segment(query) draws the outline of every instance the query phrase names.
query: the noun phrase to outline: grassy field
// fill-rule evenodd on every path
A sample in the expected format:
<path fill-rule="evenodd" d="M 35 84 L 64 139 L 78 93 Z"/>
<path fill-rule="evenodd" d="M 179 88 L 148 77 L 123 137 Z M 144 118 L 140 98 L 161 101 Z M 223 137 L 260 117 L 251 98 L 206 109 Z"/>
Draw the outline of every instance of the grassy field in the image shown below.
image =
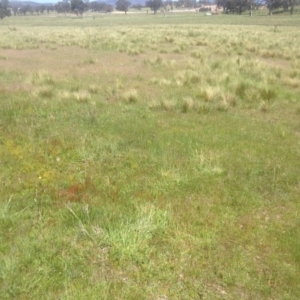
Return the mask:
<path fill-rule="evenodd" d="M 300 15 L 213 16 L 191 14 L 99 15 L 81 18 L 49 17 L 45 16 L 4 18 L 0 24 L 0 299 L 9 299 L 300 299 L 300 66 Z"/>

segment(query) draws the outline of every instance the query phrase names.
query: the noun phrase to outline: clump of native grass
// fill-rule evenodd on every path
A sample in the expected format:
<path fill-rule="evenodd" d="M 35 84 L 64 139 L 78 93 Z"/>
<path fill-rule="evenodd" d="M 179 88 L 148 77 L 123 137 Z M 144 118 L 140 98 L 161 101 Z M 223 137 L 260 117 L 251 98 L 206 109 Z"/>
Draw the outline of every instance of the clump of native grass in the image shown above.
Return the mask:
<path fill-rule="evenodd" d="M 219 93 L 218 89 L 214 87 L 208 86 L 209 87 L 204 87 L 200 88 L 200 90 L 197 94 L 197 98 L 198 98 L 203 101 L 208 103 L 213 102 L 218 99 Z"/>
<path fill-rule="evenodd" d="M 60 90 L 58 93 L 58 95 L 59 99 L 64 100 L 75 100 L 80 103 L 84 103 L 88 102 L 91 98 L 91 93 L 87 90 L 83 90 L 79 89 L 74 91 L 70 90 Z"/>
<path fill-rule="evenodd" d="M 131 46 L 133 47 L 128 47 L 125 52 L 129 55 L 133 55 L 132 56 L 141 54 L 142 52 L 143 54 L 143 50 L 142 49 L 138 47 L 135 47 Z"/>
<path fill-rule="evenodd" d="M 270 102 L 272 100 L 276 98 L 277 92 L 274 88 L 270 87 L 267 87 L 263 88 L 259 90 L 260 96 L 260 98 L 264 101 Z"/>
<path fill-rule="evenodd" d="M 200 59 L 203 58 L 203 52 L 199 50 L 194 50 L 191 52 L 191 56 L 194 58 Z"/>
<path fill-rule="evenodd" d="M 83 64 L 88 65 L 93 65 L 97 63 L 97 59 L 90 57 L 86 59 L 83 61 Z"/>
<path fill-rule="evenodd" d="M 30 76 L 30 83 L 34 85 L 55 85 L 56 82 L 55 81 L 52 74 L 46 71 L 42 71 L 44 70 L 36 72 Z"/>
<path fill-rule="evenodd" d="M 283 83 L 287 86 L 292 88 L 295 89 L 299 88 L 300 84 L 299 79 L 297 78 L 285 78 L 284 80 L 283 78 Z"/>
<path fill-rule="evenodd" d="M 99 92 L 100 88 L 98 85 L 94 84 L 90 84 L 88 88 L 88 91 L 92 94 L 97 94 Z"/>
<path fill-rule="evenodd" d="M 172 99 L 162 99 L 159 103 L 159 107 L 163 110 L 169 112 L 174 111 L 176 107 L 176 100 Z"/>
<path fill-rule="evenodd" d="M 144 61 L 143 61 L 145 65 L 157 66 L 166 65 L 167 65 L 167 62 L 160 56 L 158 56 L 153 59 L 144 59 Z"/>
<path fill-rule="evenodd" d="M 58 92 L 58 95 L 59 99 L 64 100 L 68 100 L 72 98 L 73 98 L 73 93 L 67 90 L 62 90 Z"/>
<path fill-rule="evenodd" d="M 53 86 L 40 86 L 42 87 L 38 87 L 33 90 L 32 90 L 31 94 L 36 98 L 47 98 L 49 99 L 53 97 L 55 93 Z"/>
<path fill-rule="evenodd" d="M 168 36 L 170 35 L 164 37 L 164 41 L 168 43 L 174 43 L 175 39 L 173 36 Z"/>
<path fill-rule="evenodd" d="M 123 93 L 121 99 L 122 97 L 122 101 L 128 104 L 133 104 L 138 102 L 139 98 L 139 94 L 137 90 L 135 89 L 130 89 L 124 92 Z"/>
<path fill-rule="evenodd" d="M 262 102 L 258 105 L 260 106 L 258 107 L 261 112 L 265 113 L 269 112 L 270 108 L 269 102 L 268 104 L 266 101 L 260 101 Z"/>
<path fill-rule="evenodd" d="M 193 98 L 191 97 L 186 97 L 182 100 L 181 107 L 181 111 L 184 113 L 186 113 L 194 109 L 195 107 L 195 102 Z"/>
<path fill-rule="evenodd" d="M 87 102 L 91 99 L 91 95 L 89 91 L 87 90 L 80 90 L 77 92 L 73 92 L 73 96 L 75 100 L 82 103 Z"/>
<path fill-rule="evenodd" d="M 193 70 L 187 69 L 189 70 L 183 70 L 176 73 L 175 78 L 176 83 L 179 87 L 182 86 L 194 86 L 201 83 L 202 81 L 202 73 L 199 71 Z"/>
<path fill-rule="evenodd" d="M 229 108 L 230 107 L 235 107 L 237 105 L 237 101 L 235 95 L 229 92 L 223 92 L 225 93 L 221 93 L 221 104 L 225 107 Z"/>
<path fill-rule="evenodd" d="M 162 78 L 152 78 L 151 81 L 152 84 L 160 86 L 170 86 L 172 85 L 172 81 L 168 79 Z"/>

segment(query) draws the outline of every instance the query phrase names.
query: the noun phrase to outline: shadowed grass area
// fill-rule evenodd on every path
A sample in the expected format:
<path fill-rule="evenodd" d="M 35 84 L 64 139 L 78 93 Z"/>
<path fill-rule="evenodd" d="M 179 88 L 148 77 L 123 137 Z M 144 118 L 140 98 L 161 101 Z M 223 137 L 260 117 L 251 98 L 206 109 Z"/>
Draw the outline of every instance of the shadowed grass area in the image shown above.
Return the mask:
<path fill-rule="evenodd" d="M 210 18 L 198 15 L 151 16 L 110 16 L 82 19 L 33 17 L 7 18 L 1 21 L 0 32 L 1 58 L 0 63 L 0 188 L 0 285 L 2 299 L 195 299 L 299 299 L 299 196 L 300 192 L 299 165 L 300 110 L 299 101 L 299 54 L 298 17 L 222 16 Z M 7 29 L 14 22 L 15 31 Z M 281 25 L 274 31 L 275 22 Z"/>

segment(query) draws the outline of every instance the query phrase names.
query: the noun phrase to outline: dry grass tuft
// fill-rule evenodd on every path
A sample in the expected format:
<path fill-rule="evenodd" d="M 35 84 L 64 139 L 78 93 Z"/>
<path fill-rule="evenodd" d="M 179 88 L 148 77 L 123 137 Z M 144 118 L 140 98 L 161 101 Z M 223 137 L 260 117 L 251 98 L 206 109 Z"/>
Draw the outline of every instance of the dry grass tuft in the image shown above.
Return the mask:
<path fill-rule="evenodd" d="M 131 89 L 123 93 L 122 98 L 123 101 L 128 104 L 132 104 L 138 102 L 138 91 L 135 89 Z"/>
<path fill-rule="evenodd" d="M 176 105 L 175 101 L 170 99 L 163 99 L 160 103 L 160 107 L 164 110 L 170 112 L 174 110 Z"/>
<path fill-rule="evenodd" d="M 90 92 L 86 90 L 80 90 L 77 92 L 73 92 L 73 95 L 75 99 L 79 102 L 88 102 L 90 100 L 91 96 Z"/>
<path fill-rule="evenodd" d="M 181 105 L 181 111 L 184 113 L 186 113 L 194 108 L 195 104 L 193 98 L 189 97 L 187 97 L 183 99 Z"/>

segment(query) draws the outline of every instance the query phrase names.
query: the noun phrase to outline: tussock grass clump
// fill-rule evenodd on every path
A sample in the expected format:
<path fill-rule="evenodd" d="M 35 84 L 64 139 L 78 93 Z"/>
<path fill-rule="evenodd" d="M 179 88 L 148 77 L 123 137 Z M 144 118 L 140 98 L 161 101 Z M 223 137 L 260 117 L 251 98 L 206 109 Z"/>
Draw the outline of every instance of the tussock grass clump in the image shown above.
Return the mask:
<path fill-rule="evenodd" d="M 168 53 L 168 50 L 165 48 L 161 49 L 160 48 L 159 53 L 165 54 Z"/>
<path fill-rule="evenodd" d="M 202 77 L 201 73 L 193 70 L 187 70 L 186 72 L 185 70 L 183 81 L 185 85 L 191 85 L 200 84 L 202 81 Z"/>
<path fill-rule="evenodd" d="M 170 217 L 167 211 L 161 210 L 151 205 L 145 205 L 138 209 L 137 216 L 130 219 L 125 219 L 119 223 L 119 226 L 115 226 L 109 230 L 100 230 L 100 233 L 103 245 L 110 247 L 110 257 L 117 261 L 129 260 L 142 261 L 146 259 L 150 259 L 150 255 L 153 250 L 153 245 L 151 248 L 151 241 L 155 234 L 163 234 L 170 222 Z M 99 232 L 98 228 L 97 232 Z"/>
<path fill-rule="evenodd" d="M 198 110 L 197 110 L 199 114 L 205 114 L 209 113 L 212 109 L 211 106 L 210 106 L 205 103 L 202 103 L 198 105 Z"/>
<path fill-rule="evenodd" d="M 35 85 L 54 85 L 55 83 L 55 81 L 52 74 L 46 71 L 40 71 L 38 72 L 37 72 L 32 75 L 31 74 L 30 82 Z"/>
<path fill-rule="evenodd" d="M 99 92 L 100 88 L 99 86 L 95 84 L 91 84 L 90 86 L 89 84 L 88 91 L 92 94 L 97 94 Z"/>
<path fill-rule="evenodd" d="M 283 81 L 285 85 L 294 89 L 295 89 L 299 88 L 300 84 L 300 82 L 298 78 L 285 78 Z"/>
<path fill-rule="evenodd" d="M 297 70 L 293 70 L 289 72 L 288 76 L 291 78 L 295 78 L 299 77 L 299 72 Z"/>
<path fill-rule="evenodd" d="M 222 102 L 217 103 L 215 107 L 216 107 L 217 111 L 224 112 L 228 111 L 229 108 L 229 104 L 222 101 Z"/>
<path fill-rule="evenodd" d="M 270 108 L 269 104 L 265 101 L 262 101 L 259 105 L 259 110 L 264 113 L 265 113 L 269 112 Z"/>
<path fill-rule="evenodd" d="M 242 81 L 238 83 L 235 89 L 235 93 L 236 97 L 240 99 L 244 99 L 248 97 L 246 96 L 249 95 L 252 91 L 252 89 L 249 83 L 245 81 Z"/>
<path fill-rule="evenodd" d="M 159 85 L 162 86 L 168 86 L 172 85 L 172 81 L 164 78 L 163 78 L 159 81 Z"/>
<path fill-rule="evenodd" d="M 170 43 L 174 43 L 175 39 L 175 38 L 171 36 L 167 36 L 163 39 L 167 42 Z"/>
<path fill-rule="evenodd" d="M 167 62 L 160 56 L 158 56 L 153 59 L 144 59 L 143 61 L 145 65 L 157 66 L 166 65 L 167 65 Z"/>
<path fill-rule="evenodd" d="M 143 52 L 142 49 L 135 47 L 130 47 L 126 49 L 125 52 L 130 55 L 134 56 L 142 53 Z"/>
<path fill-rule="evenodd" d="M 91 96 L 90 92 L 86 90 L 80 90 L 77 92 L 73 92 L 73 97 L 79 102 L 83 102 L 81 103 L 88 102 L 90 100 Z"/>
<path fill-rule="evenodd" d="M 247 44 L 245 47 L 245 49 L 251 53 L 258 53 L 259 51 L 259 47 L 256 45 L 254 45 L 250 44 L 252 45 Z"/>
<path fill-rule="evenodd" d="M 193 98 L 189 97 L 187 97 L 183 99 L 181 105 L 181 111 L 184 113 L 186 113 L 191 110 L 195 107 L 195 104 Z"/>
<path fill-rule="evenodd" d="M 164 99 L 160 101 L 160 107 L 164 110 L 170 112 L 174 110 L 175 110 L 176 105 L 176 101 L 171 99 Z"/>
<path fill-rule="evenodd" d="M 209 42 L 203 39 L 196 41 L 196 46 L 208 46 L 209 44 Z"/>
<path fill-rule="evenodd" d="M 135 89 L 131 89 L 127 91 L 125 91 L 122 95 L 122 99 L 125 103 L 129 104 L 133 104 L 138 102 L 138 91 Z"/>
<path fill-rule="evenodd" d="M 55 91 L 53 87 L 51 86 L 43 86 L 33 90 L 32 95 L 37 98 L 43 97 L 41 98 L 49 98 L 49 99 L 53 97 L 55 93 Z"/>
<path fill-rule="evenodd" d="M 83 61 L 83 64 L 89 65 L 93 65 L 97 63 L 97 60 L 91 57 L 86 59 Z"/>
<path fill-rule="evenodd" d="M 175 47 L 172 51 L 177 54 L 178 54 L 182 53 L 182 49 L 179 47 Z"/>
<path fill-rule="evenodd" d="M 72 98 L 73 96 L 73 95 L 70 91 L 66 90 L 61 90 L 63 91 L 59 91 L 58 95 L 61 100 L 68 100 Z"/>
<path fill-rule="evenodd" d="M 191 53 L 191 56 L 198 59 L 203 58 L 203 54 L 202 51 L 197 50 L 193 50 Z"/>
<path fill-rule="evenodd" d="M 277 91 L 273 88 L 264 88 L 259 91 L 260 92 L 260 96 L 263 100 L 268 102 L 276 98 L 277 94 Z"/>
<path fill-rule="evenodd" d="M 152 59 L 152 64 L 155 65 L 162 65 L 164 62 L 163 58 L 161 56 L 157 56 L 153 61 Z"/>
<path fill-rule="evenodd" d="M 218 92 L 216 88 L 211 87 L 207 87 L 205 88 L 201 88 L 200 92 L 197 95 L 198 98 L 206 102 L 211 102 L 215 101 L 218 97 Z"/>
<path fill-rule="evenodd" d="M 192 38 L 197 37 L 199 36 L 199 31 L 193 30 L 189 30 L 188 33 L 188 37 L 194 37 Z"/>
<path fill-rule="evenodd" d="M 229 106 L 234 107 L 237 105 L 237 101 L 235 95 L 229 92 L 222 93 L 221 96 L 222 102 L 225 106 Z"/>
<path fill-rule="evenodd" d="M 275 58 L 276 56 L 276 52 L 269 50 L 263 50 L 265 51 L 261 51 L 261 53 L 262 57 L 267 58 Z"/>

